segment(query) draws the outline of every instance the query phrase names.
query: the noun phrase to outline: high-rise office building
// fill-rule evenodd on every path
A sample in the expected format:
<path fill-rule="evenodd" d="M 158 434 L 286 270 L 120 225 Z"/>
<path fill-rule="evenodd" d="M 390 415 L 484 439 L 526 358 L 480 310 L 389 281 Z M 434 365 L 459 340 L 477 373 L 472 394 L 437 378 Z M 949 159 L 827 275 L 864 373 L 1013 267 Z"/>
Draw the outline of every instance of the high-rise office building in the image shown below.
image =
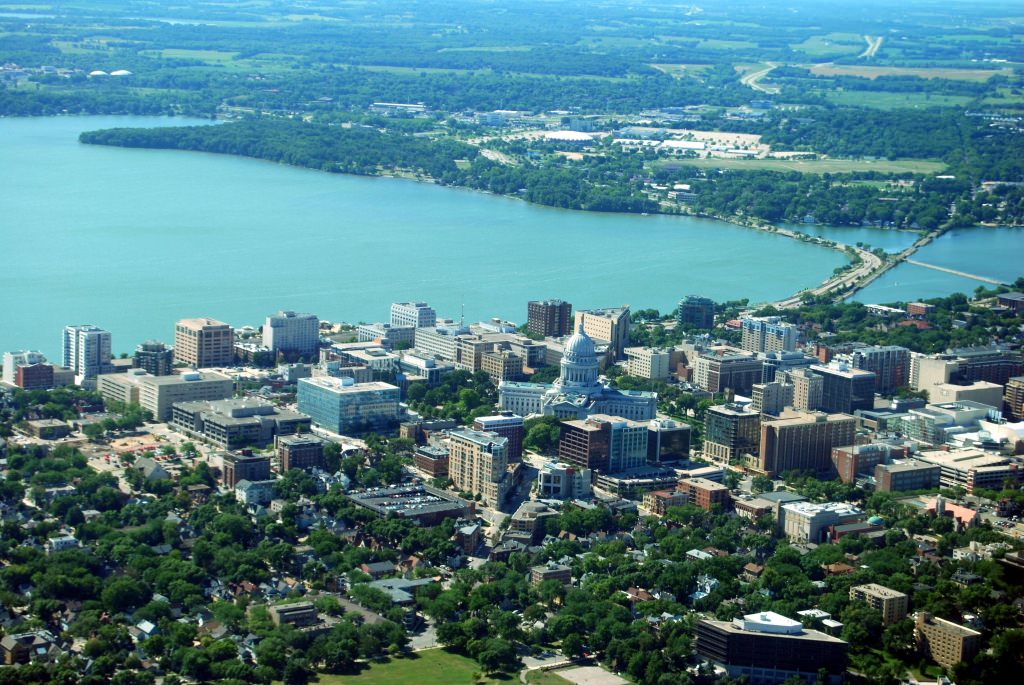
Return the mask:
<path fill-rule="evenodd" d="M 111 336 L 108 331 L 92 325 L 73 325 L 64 327 L 63 338 L 63 365 L 74 372 L 77 383 L 81 384 L 102 374 L 111 372 L 113 368 L 111 362 Z"/>
<path fill-rule="evenodd" d="M 872 410 L 874 405 L 875 373 L 851 368 L 844 364 L 833 363 L 826 366 L 816 365 L 810 367 L 811 371 L 823 378 L 821 407 L 823 411 L 851 414 L 859 410 Z"/>
<path fill-rule="evenodd" d="M 629 342 L 630 320 L 630 309 L 628 304 L 617 308 L 596 309 L 576 312 L 576 329 L 580 329 L 593 339 L 609 343 L 616 360 L 622 360 L 624 356 L 624 350 Z"/>
<path fill-rule="evenodd" d="M 355 383 L 351 377 L 315 377 L 298 379 L 297 402 L 298 411 L 310 416 L 315 424 L 337 434 L 352 435 L 369 432 L 388 433 L 398 426 L 400 388 L 383 382 Z"/>
<path fill-rule="evenodd" d="M 767 352 L 757 355 L 763 364 L 762 371 L 762 378 L 760 382 L 765 383 L 781 380 L 784 374 L 808 368 L 812 365 L 818 363 L 818 359 L 798 351 Z"/>
<path fill-rule="evenodd" d="M 714 325 L 714 317 L 715 303 L 709 298 L 693 295 L 689 295 L 679 301 L 676 313 L 677 324 L 681 326 L 688 326 L 699 329 L 712 329 Z"/>
<path fill-rule="evenodd" d="M 283 310 L 267 317 L 263 329 L 263 345 L 271 350 L 275 354 L 281 353 L 305 357 L 312 360 L 316 356 L 319 345 L 319 320 L 316 315 L 299 313 L 292 311 Z"/>
<path fill-rule="evenodd" d="M 558 337 L 568 335 L 572 333 L 571 303 L 558 299 L 534 301 L 528 302 L 527 332 L 546 337 L 551 336 Z"/>
<path fill-rule="evenodd" d="M 747 317 L 742 320 L 742 349 L 749 352 L 772 352 L 795 351 L 797 342 L 797 326 L 782 321 L 781 317 Z"/>
<path fill-rule="evenodd" d="M 755 384 L 752 390 L 752 408 L 757 413 L 776 416 L 783 412 L 784 408 L 793 404 L 794 387 L 792 384 L 775 381 L 775 382 Z"/>
<path fill-rule="evenodd" d="M 815 411 L 821 408 L 824 384 L 824 378 L 809 369 L 799 369 L 786 374 L 786 378 L 793 386 L 793 401 L 792 405 L 795 409 L 803 411 Z"/>
<path fill-rule="evenodd" d="M 496 415 L 478 417 L 473 421 L 472 428 L 477 431 L 494 433 L 508 439 L 508 462 L 519 462 L 522 457 L 522 448 L 525 431 L 523 418 L 511 412 L 503 412 Z"/>
<path fill-rule="evenodd" d="M 627 361 L 627 373 L 632 376 L 654 380 L 667 380 L 673 371 L 670 364 L 672 355 L 670 350 L 665 348 L 639 347 L 629 347 L 624 350 Z"/>
<path fill-rule="evenodd" d="M 133 358 L 133 367 L 142 369 L 154 376 L 162 376 L 169 375 L 173 372 L 174 356 L 173 351 L 162 342 L 155 340 L 149 340 L 137 346 Z"/>
<path fill-rule="evenodd" d="M 647 424 L 607 415 L 594 415 L 584 420 L 570 420 L 562 422 L 558 453 L 560 461 L 587 469 L 608 473 L 642 466 L 646 463 L 649 437 Z"/>
<path fill-rule="evenodd" d="M 842 414 L 804 413 L 795 412 L 785 414 L 778 419 L 763 422 L 761 427 L 758 470 L 766 475 L 774 476 L 790 470 L 811 470 L 822 476 L 833 477 L 835 468 L 832 459 L 833 447 L 853 444 L 856 430 L 856 420 L 853 416 Z"/>
<path fill-rule="evenodd" d="M 730 390 L 738 394 L 747 394 L 751 392 L 754 384 L 761 382 L 763 367 L 762 360 L 747 352 L 726 352 L 722 354 L 708 352 L 699 354 L 693 365 L 693 383 L 712 394 Z"/>
<path fill-rule="evenodd" d="M 1004 389 L 1003 406 L 1003 410 L 1006 417 L 1013 421 L 1024 421 L 1024 376 L 1018 376 L 1009 379 Z"/>
<path fill-rule="evenodd" d="M 430 328 L 436 325 L 437 319 L 435 310 L 424 302 L 407 302 L 403 303 L 392 303 L 390 313 L 390 325 L 395 326 L 412 326 L 416 328 Z"/>
<path fill-rule="evenodd" d="M 854 350 L 850 356 L 853 368 L 861 370 L 873 372 L 876 378 L 875 389 L 876 393 L 890 394 L 898 388 L 908 385 L 910 381 L 910 351 L 903 347 L 893 345 L 864 347 Z"/>
<path fill-rule="evenodd" d="M 449 476 L 460 490 L 480 496 L 487 505 L 497 507 L 503 502 L 511 486 L 510 480 L 507 476 L 508 454 L 508 440 L 495 433 L 465 429 L 450 432 L 449 455 Z"/>
<path fill-rule="evenodd" d="M 691 428 L 688 424 L 670 419 L 652 419 L 648 424 L 648 441 L 647 462 L 653 464 L 659 464 L 663 462 L 688 459 L 690 455 L 691 433 Z"/>
<path fill-rule="evenodd" d="M 194 368 L 225 366 L 232 365 L 234 358 L 234 329 L 224 322 L 208 318 L 192 318 L 178 321 L 175 327 L 175 336 L 174 359 L 178 362 Z"/>
<path fill-rule="evenodd" d="M 734 463 L 747 454 L 757 455 L 759 447 L 759 438 L 760 414 L 734 404 L 710 406 L 705 415 L 704 455 L 708 458 L 719 463 Z"/>

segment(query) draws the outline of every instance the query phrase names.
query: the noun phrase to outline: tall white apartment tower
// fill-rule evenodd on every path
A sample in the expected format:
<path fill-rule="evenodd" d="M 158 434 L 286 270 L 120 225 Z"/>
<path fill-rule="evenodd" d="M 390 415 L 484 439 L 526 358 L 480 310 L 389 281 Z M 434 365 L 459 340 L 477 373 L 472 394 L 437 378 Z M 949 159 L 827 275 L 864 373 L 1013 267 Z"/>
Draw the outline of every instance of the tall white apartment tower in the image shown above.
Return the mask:
<path fill-rule="evenodd" d="M 273 352 L 293 353 L 307 357 L 315 357 L 319 344 L 319 318 L 312 314 L 297 313 L 293 311 L 283 310 L 275 314 L 267 317 L 263 329 L 263 345 Z"/>
<path fill-rule="evenodd" d="M 407 302 L 403 303 L 392 303 L 390 313 L 390 326 L 412 326 L 416 328 L 428 328 L 436 326 L 437 319 L 435 310 L 424 302 Z"/>
<path fill-rule="evenodd" d="M 63 338 L 63 366 L 74 370 L 76 384 L 82 385 L 88 379 L 92 379 L 101 374 L 112 372 L 111 355 L 111 336 L 109 332 L 94 325 L 72 325 L 64 327 Z"/>

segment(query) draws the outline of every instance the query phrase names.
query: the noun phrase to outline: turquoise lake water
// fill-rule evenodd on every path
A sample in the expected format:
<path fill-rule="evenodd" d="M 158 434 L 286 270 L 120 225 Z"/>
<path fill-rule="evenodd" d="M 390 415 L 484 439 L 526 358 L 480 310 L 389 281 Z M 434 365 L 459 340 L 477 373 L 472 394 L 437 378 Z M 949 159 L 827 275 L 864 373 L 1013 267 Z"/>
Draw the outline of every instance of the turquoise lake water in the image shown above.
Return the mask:
<path fill-rule="evenodd" d="M 267 314 L 282 308 L 313 312 L 326 319 L 356 322 L 386 319 L 390 301 L 428 300 L 442 316 L 458 317 L 464 304 L 467 322 L 497 316 L 523 322 L 528 299 L 559 297 L 579 308 L 621 305 L 668 311 L 683 294 L 697 293 L 719 300 L 747 297 L 756 302 L 777 299 L 820 282 L 845 261 L 834 251 L 715 221 L 681 217 L 585 213 L 533 206 L 519 200 L 404 180 L 343 176 L 212 154 L 86 146 L 76 142 L 81 131 L 118 126 L 182 125 L 193 121 L 147 117 L 61 117 L 0 120 L 0 237 L 5 248 L 0 280 L 0 350 L 39 349 L 57 359 L 63 325 L 90 322 L 112 331 L 114 352 L 129 352 L 145 338 L 173 341 L 173 322 L 182 317 L 209 316 L 237 325 L 260 325 Z M 864 242 L 890 249 L 889 241 L 909 236 L 864 228 Z M 818 226 L 814 231 L 842 241 L 849 237 Z M 1010 248 L 1024 245 L 1021 235 L 1008 231 Z"/>

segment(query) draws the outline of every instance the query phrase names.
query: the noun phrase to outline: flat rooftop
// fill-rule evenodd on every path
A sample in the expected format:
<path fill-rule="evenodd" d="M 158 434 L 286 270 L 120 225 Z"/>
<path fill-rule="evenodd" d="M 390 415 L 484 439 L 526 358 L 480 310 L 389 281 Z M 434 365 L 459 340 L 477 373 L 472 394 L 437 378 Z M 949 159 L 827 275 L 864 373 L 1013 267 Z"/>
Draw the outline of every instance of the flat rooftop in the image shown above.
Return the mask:
<path fill-rule="evenodd" d="M 774 427 L 781 427 L 805 425 L 809 425 L 819 423 L 830 423 L 844 421 L 854 421 L 855 417 L 851 415 L 840 413 L 830 414 L 822 412 L 813 412 L 786 409 L 778 419 L 762 422 L 762 425 L 770 425 Z"/>
<path fill-rule="evenodd" d="M 349 498 L 358 504 L 372 510 L 383 517 L 393 513 L 399 516 L 410 517 L 449 512 L 454 516 L 469 508 L 469 504 L 458 497 L 421 485 L 411 485 L 376 488 L 360 493 L 349 494 Z"/>
<path fill-rule="evenodd" d="M 739 634 L 752 634 L 769 636 L 777 639 L 794 640 L 808 642 L 823 642 L 839 644 L 847 644 L 842 640 L 816 630 L 804 629 L 797 633 L 767 632 L 752 630 L 744 630 L 741 626 L 731 622 L 708 620 L 704 620 L 704 622 L 730 633 Z"/>
<path fill-rule="evenodd" d="M 341 394 L 352 394 L 364 392 L 391 390 L 397 391 L 399 390 L 396 386 L 380 381 L 376 381 L 361 383 L 351 383 L 349 379 L 324 376 L 325 377 L 303 378 L 299 380 L 300 384 L 304 383 L 326 389 Z"/>
<path fill-rule="evenodd" d="M 853 587 L 850 590 L 865 592 L 877 597 L 888 598 L 893 598 L 906 597 L 906 594 L 878 584 L 872 583 Z"/>
<path fill-rule="evenodd" d="M 946 451 L 936 450 L 922 451 L 916 455 L 918 460 L 948 468 L 965 469 L 999 466 L 1008 463 L 1008 459 L 998 455 L 987 453 L 974 448 L 964 448 Z"/>

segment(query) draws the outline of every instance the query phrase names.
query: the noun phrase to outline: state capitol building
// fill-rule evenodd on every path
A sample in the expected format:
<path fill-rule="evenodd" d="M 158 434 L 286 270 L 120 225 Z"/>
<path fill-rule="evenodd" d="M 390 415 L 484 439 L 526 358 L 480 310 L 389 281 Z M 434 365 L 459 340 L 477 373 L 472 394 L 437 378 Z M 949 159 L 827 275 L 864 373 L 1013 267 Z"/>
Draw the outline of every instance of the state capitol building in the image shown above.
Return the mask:
<path fill-rule="evenodd" d="M 595 414 L 611 415 L 637 421 L 644 421 L 656 418 L 657 394 L 652 392 L 619 390 L 611 387 L 599 375 L 599 365 L 594 341 L 584 332 L 581 324 L 576 333 L 566 342 L 561 363 L 560 377 L 552 384 L 504 381 L 499 386 L 499 405 L 501 409 L 523 416 L 543 414 L 563 419 L 584 419 Z"/>

